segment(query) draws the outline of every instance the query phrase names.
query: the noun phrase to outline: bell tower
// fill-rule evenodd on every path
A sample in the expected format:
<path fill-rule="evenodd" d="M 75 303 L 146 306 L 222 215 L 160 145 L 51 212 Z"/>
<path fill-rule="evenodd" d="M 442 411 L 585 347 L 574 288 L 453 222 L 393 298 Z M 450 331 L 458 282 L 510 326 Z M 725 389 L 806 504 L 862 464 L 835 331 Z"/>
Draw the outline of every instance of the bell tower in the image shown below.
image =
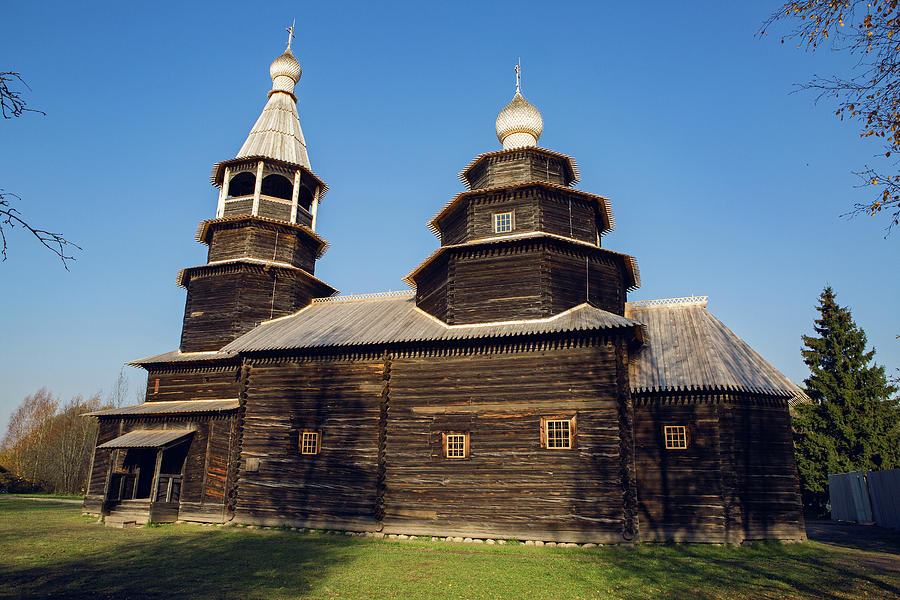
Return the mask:
<path fill-rule="evenodd" d="M 292 26 L 287 49 L 270 66 L 272 86 L 267 103 L 235 158 L 214 164 L 210 182 L 220 189 L 215 218 L 199 223 L 196 240 L 209 246 L 207 264 L 180 270 L 176 283 L 188 289 L 180 348 L 182 352 L 217 350 L 263 321 L 293 313 L 309 304 L 313 298 L 331 296 L 337 291 L 314 276 L 315 262 L 329 246 L 315 231 L 318 209 L 328 187 L 311 169 L 306 144 L 300 125 L 295 88 L 303 72 L 291 49 Z"/>
<path fill-rule="evenodd" d="M 568 156 L 536 146 L 544 128 L 540 112 L 521 95 L 517 65 L 515 95 L 496 118 L 496 132 L 503 149 L 477 156 L 459 175 L 468 190 L 456 196 L 427 223 L 440 240 L 440 247 L 404 279 L 416 290 L 416 306 L 450 325 L 547 318 L 583 303 L 623 316 L 627 291 L 640 286 L 637 264 L 633 257 L 601 248 L 601 237 L 615 228 L 609 199 L 572 188 L 580 177 L 575 161 Z"/>

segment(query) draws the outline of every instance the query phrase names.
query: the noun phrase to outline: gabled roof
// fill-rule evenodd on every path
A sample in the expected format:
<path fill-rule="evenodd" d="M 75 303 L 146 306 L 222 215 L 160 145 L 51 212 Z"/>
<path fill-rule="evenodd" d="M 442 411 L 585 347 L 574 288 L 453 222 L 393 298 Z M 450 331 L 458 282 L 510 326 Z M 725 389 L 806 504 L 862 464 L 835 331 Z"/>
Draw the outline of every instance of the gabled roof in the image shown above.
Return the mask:
<path fill-rule="evenodd" d="M 181 352 L 179 349 L 165 353 L 151 356 L 127 362 L 126 364 L 130 366 L 140 366 L 156 364 L 219 362 L 228 359 L 238 359 L 238 354 L 218 351 Z"/>
<path fill-rule="evenodd" d="M 641 302 L 628 302 L 625 315 L 645 325 L 645 344 L 633 354 L 629 366 L 629 378 L 633 392 L 718 390 L 752 392 L 785 396 L 802 402 L 806 397 L 802 390 L 757 353 L 706 309 L 707 297 L 693 297 Z"/>
<path fill-rule="evenodd" d="M 639 323 L 584 303 L 550 318 L 460 325 L 448 325 L 416 307 L 414 292 L 393 292 L 395 293 L 315 299 L 312 304 L 293 315 L 266 322 L 222 348 L 223 352 L 243 352 L 355 346 L 521 336 L 534 334 L 626 328 L 639 329 Z"/>

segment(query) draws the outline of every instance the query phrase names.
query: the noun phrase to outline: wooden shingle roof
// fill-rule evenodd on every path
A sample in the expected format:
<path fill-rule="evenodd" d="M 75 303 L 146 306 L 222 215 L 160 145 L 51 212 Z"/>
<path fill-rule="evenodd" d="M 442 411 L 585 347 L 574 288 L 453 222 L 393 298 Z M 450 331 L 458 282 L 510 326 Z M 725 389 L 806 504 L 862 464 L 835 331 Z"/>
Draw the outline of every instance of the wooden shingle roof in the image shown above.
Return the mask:
<path fill-rule="evenodd" d="M 750 392 L 784 396 L 800 401 L 806 398 L 803 391 L 762 357 L 706 309 L 707 297 L 686 298 L 627 303 L 625 315 L 645 325 L 645 345 L 633 353 L 629 366 L 629 378 L 633 392 L 717 390 Z"/>
<path fill-rule="evenodd" d="M 448 325 L 416 307 L 414 291 L 394 293 L 317 299 L 309 306 L 294 314 L 264 323 L 224 347 L 222 352 L 244 352 L 372 345 L 504 337 L 560 332 L 598 330 L 618 328 L 639 328 L 639 323 L 584 303 L 550 318 L 462 325 Z"/>

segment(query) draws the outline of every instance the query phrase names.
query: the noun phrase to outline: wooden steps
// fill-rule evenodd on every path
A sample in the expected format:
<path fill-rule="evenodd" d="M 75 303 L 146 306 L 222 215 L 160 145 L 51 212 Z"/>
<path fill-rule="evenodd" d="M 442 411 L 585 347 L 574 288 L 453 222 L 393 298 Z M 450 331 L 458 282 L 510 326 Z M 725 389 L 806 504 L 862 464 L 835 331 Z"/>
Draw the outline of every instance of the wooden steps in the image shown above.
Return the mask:
<path fill-rule="evenodd" d="M 143 526 L 150 522 L 150 501 L 146 499 L 142 500 L 124 500 L 112 510 L 109 514 L 104 517 L 104 523 L 108 526 L 122 528 L 132 526 Z"/>

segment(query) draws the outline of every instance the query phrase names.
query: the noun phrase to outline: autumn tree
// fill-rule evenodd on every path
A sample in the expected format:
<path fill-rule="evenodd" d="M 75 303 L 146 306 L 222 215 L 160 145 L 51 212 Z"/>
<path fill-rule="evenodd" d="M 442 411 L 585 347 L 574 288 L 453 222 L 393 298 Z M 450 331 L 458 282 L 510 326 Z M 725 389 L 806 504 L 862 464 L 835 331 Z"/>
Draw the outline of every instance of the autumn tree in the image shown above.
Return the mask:
<path fill-rule="evenodd" d="M 801 354 L 811 373 L 804 382 L 807 394 L 812 402 L 797 406 L 794 422 L 796 456 L 805 508 L 814 513 L 825 514 L 828 500 L 827 475 L 856 470 L 880 470 L 900 467 L 900 409 L 897 398 L 891 398 L 898 388 L 888 383 L 884 367 L 873 363 L 876 350 L 866 350 L 867 340 L 865 332 L 855 324 L 849 309 L 838 305 L 833 290 L 827 286 L 820 296 L 817 310 L 820 314 L 814 325 L 816 336 L 802 336 L 804 347 Z"/>
<path fill-rule="evenodd" d="M 94 419 L 82 416 L 86 413 L 103 408 L 98 395 L 88 399 L 78 396 L 66 403 L 60 403 L 59 399 L 45 388 L 41 388 L 36 393 L 29 395 L 11 416 L 6 434 L 0 442 L 0 462 L 13 473 L 46 490 L 74 494 L 83 493 L 96 437 L 97 425 Z"/>
<path fill-rule="evenodd" d="M 865 164 L 854 173 L 861 178 L 861 186 L 873 187 L 874 193 L 870 200 L 854 205 L 849 214 L 889 214 L 887 232 L 900 221 L 900 181 L 895 154 L 900 153 L 900 3 L 896 0 L 795 0 L 786 3 L 763 24 L 762 35 L 783 24 L 790 28 L 781 41 L 789 40 L 800 48 L 813 51 L 824 47 L 851 55 L 856 59 L 847 73 L 828 76 L 816 76 L 800 87 L 818 93 L 817 99 L 833 99 L 837 105 L 835 113 L 841 120 L 850 119 L 858 124 L 860 137 L 877 139 L 883 143 L 882 160 L 874 165 Z"/>
<path fill-rule="evenodd" d="M 8 246 L 7 233 L 16 227 L 20 227 L 32 235 L 44 246 L 59 257 L 64 267 L 68 270 L 67 261 L 75 260 L 69 253 L 71 249 L 82 249 L 66 239 L 62 234 L 43 229 L 30 223 L 13 204 L 22 200 L 17 194 L 0 189 L 0 260 L 6 261 Z M 5 119 L 20 117 L 27 112 L 46 114 L 41 111 L 27 107 L 27 103 L 17 85 L 28 87 L 18 72 L 0 72 L 0 114 Z"/>

